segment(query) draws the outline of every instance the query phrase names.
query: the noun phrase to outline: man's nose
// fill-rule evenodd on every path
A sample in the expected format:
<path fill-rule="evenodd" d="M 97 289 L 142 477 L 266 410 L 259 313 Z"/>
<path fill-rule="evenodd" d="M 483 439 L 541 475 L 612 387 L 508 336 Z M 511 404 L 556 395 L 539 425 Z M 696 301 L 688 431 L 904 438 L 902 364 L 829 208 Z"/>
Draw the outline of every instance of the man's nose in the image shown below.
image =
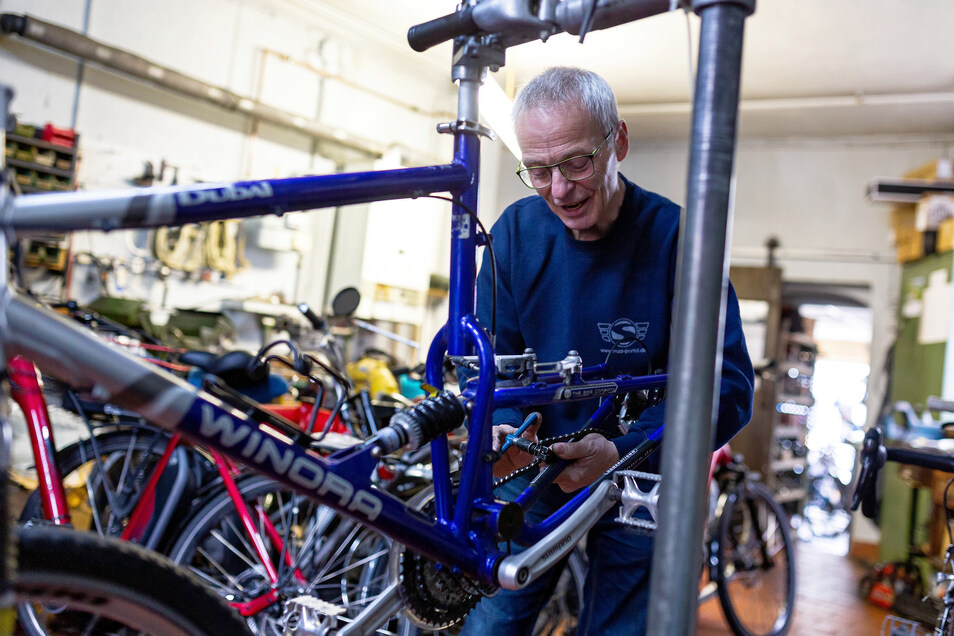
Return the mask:
<path fill-rule="evenodd" d="M 553 167 L 551 170 L 551 194 L 556 198 L 560 198 L 572 188 L 573 182 L 565 177 L 558 167 Z"/>

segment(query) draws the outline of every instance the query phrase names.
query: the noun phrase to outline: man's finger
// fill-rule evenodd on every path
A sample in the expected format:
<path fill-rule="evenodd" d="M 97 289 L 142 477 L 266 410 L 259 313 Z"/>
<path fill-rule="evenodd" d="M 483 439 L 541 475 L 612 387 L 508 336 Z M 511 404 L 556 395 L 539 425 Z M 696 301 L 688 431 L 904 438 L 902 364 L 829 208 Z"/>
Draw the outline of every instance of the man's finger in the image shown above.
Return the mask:
<path fill-rule="evenodd" d="M 584 457 L 592 453 L 588 443 L 582 440 L 578 442 L 568 443 L 561 443 L 553 444 L 550 448 L 559 458 L 568 460 L 577 459 Z"/>
<path fill-rule="evenodd" d="M 493 427 L 492 444 L 492 449 L 496 452 L 500 452 L 501 449 L 506 440 L 506 437 L 516 431 L 517 429 L 509 425 L 498 425 Z"/>

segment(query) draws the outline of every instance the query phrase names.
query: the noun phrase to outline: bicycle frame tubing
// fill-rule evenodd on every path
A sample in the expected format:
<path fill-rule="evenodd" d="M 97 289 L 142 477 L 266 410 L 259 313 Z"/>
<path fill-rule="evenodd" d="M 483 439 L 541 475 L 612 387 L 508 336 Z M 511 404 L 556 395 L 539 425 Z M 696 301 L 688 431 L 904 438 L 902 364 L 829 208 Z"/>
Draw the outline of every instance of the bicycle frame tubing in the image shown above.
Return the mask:
<path fill-rule="evenodd" d="M 496 584 L 495 568 L 505 555 L 496 549 L 495 533 L 490 532 L 503 505 L 490 499 L 463 495 L 457 498 L 457 507 L 479 507 L 488 520 L 482 526 L 433 523 L 423 515 L 407 508 L 404 502 L 372 487 L 370 477 L 377 463 L 376 446 L 365 444 L 324 457 L 299 445 L 187 383 L 92 336 L 85 329 L 35 303 L 19 297 L 8 297 L 6 343 L 12 353 L 30 356 L 41 367 L 70 384 L 86 388 L 120 406 L 140 413 L 148 420 L 170 430 L 180 432 L 222 452 L 312 498 L 355 518 L 436 560 L 453 565 L 465 573 Z M 528 389 L 518 387 L 516 397 L 506 397 L 510 388 L 495 389 L 504 399 L 525 404 L 552 402 L 556 393 L 566 394 L 566 387 L 551 379 Z M 620 392 L 657 386 L 664 381 L 664 376 L 633 377 L 623 376 L 614 379 Z M 558 512 L 558 521 L 548 522 L 547 530 L 562 520 L 565 524 L 595 490 L 587 490 Z M 470 541 L 471 529 L 491 538 L 483 543 Z M 585 391 L 565 395 L 564 400 L 574 400 L 591 398 Z M 572 525 L 588 528 L 588 524 L 577 519 Z M 467 455 L 478 452 L 475 443 Z M 605 382 L 598 383 L 605 390 Z"/>
<path fill-rule="evenodd" d="M 15 355 L 8 362 L 11 396 L 21 409 L 25 417 L 37 474 L 38 484 L 45 519 L 57 525 L 70 525 L 71 520 L 62 479 L 55 461 L 55 444 L 46 401 L 42 391 L 38 370 L 30 361 Z"/>

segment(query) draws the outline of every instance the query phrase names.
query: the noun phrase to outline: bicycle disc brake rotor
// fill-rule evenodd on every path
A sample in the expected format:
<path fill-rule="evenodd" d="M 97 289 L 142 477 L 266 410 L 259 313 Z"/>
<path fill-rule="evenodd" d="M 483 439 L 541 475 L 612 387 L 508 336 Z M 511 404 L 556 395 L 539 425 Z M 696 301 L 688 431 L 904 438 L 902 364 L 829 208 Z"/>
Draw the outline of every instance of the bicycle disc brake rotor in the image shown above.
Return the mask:
<path fill-rule="evenodd" d="M 434 630 L 444 629 L 461 621 L 476 605 L 481 598 L 496 591 L 471 578 L 452 573 L 452 568 L 437 563 L 407 548 L 401 544 L 395 543 L 391 550 L 392 576 L 397 575 L 406 603 L 406 615 L 419 628 Z M 409 504 L 425 512 L 433 512 L 433 490 L 429 488 L 415 497 Z"/>

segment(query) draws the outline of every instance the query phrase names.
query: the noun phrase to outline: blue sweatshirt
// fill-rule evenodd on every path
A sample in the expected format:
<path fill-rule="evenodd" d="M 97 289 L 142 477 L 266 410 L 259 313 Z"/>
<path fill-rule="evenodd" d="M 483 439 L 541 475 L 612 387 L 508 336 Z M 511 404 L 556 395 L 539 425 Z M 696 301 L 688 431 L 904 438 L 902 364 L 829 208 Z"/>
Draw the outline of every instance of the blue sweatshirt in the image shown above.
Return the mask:
<path fill-rule="evenodd" d="M 491 230 L 497 265 L 496 354 L 519 354 L 530 346 L 542 363 L 562 360 L 571 349 L 579 352 L 585 367 L 604 362 L 612 349 L 609 362 L 617 371 L 638 375 L 666 370 L 672 317 L 680 208 L 673 201 L 642 189 L 624 178 L 626 192 L 619 216 L 607 235 L 595 241 L 576 241 L 540 195 L 525 198 L 508 207 Z M 737 297 L 730 285 L 727 309 L 718 422 L 714 449 L 729 441 L 751 418 L 753 395 L 753 370 L 744 341 Z M 598 399 L 537 407 L 544 420 L 538 436 L 549 437 L 578 430 L 597 407 Z M 664 422 L 665 403 L 646 409 L 626 435 L 613 439 L 621 457 Z M 491 322 L 491 274 L 486 253 L 478 278 L 477 311 L 480 322 L 489 329 Z M 521 422 L 524 415 L 514 409 L 500 409 L 494 413 L 494 424 Z"/>

